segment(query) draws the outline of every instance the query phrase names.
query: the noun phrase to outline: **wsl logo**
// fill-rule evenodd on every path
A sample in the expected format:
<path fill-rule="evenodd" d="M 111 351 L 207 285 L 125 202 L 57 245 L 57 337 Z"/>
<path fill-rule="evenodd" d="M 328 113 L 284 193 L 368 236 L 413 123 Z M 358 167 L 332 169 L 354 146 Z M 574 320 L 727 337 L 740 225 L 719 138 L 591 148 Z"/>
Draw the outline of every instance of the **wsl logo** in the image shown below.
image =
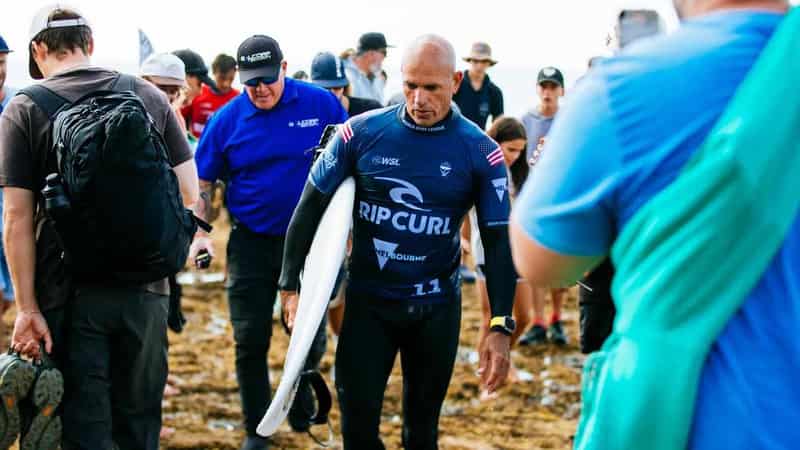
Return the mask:
<path fill-rule="evenodd" d="M 428 256 L 409 255 L 395 252 L 400 244 L 384 241 L 373 237 L 373 242 L 375 249 L 379 267 L 381 271 L 384 269 L 388 261 L 414 262 L 424 262 Z"/>
<path fill-rule="evenodd" d="M 393 158 L 377 155 L 372 158 L 371 162 L 374 165 L 392 167 L 400 167 L 400 158 Z"/>

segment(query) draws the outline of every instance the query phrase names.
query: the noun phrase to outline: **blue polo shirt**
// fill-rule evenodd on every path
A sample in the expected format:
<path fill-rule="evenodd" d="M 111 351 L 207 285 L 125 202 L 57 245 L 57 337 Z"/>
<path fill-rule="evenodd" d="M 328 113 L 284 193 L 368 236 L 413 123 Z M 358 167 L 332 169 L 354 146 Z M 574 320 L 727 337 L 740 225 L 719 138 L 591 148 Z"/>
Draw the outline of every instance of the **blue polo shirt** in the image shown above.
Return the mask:
<path fill-rule="evenodd" d="M 269 110 L 260 110 L 253 105 L 245 91 L 217 112 L 207 125 L 199 142 L 195 156 L 200 179 L 213 182 L 225 175 L 227 182 L 226 192 L 228 209 L 235 218 L 253 231 L 267 235 L 280 236 L 285 234 L 292 214 L 298 202 L 312 163 L 312 148 L 316 145 L 326 125 L 343 123 L 348 116 L 336 97 L 327 91 L 307 83 L 286 77 L 283 95 L 277 105 Z"/>

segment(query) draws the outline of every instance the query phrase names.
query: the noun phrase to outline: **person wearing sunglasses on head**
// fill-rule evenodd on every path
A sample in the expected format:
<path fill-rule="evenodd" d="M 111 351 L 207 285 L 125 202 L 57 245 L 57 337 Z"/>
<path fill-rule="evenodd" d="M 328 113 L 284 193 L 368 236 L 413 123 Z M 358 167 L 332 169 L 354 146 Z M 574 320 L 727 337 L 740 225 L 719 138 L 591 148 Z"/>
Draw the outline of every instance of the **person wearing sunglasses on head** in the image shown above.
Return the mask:
<path fill-rule="evenodd" d="M 201 192 L 199 215 L 207 217 L 211 207 L 210 198 L 214 183 L 223 176 L 227 179 L 227 204 L 233 223 L 228 242 L 228 297 L 236 347 L 236 367 L 247 436 L 242 448 L 248 450 L 265 449 L 268 442 L 256 434 L 256 428 L 270 403 L 270 388 L 266 354 L 271 340 L 273 302 L 277 293 L 285 233 L 311 167 L 313 154 L 308 150 L 316 146 L 326 126 L 345 122 L 347 114 L 337 98 L 326 90 L 286 76 L 287 65 L 278 42 L 271 37 L 257 35 L 248 38 L 238 47 L 237 58 L 240 79 L 245 91 L 213 115 L 207 124 L 199 142 L 195 157 L 198 164 Z M 309 420 L 303 414 L 312 408 L 304 407 L 306 398 L 311 395 L 307 386 L 301 386 L 289 416 L 290 423 L 297 432 L 308 428 Z M 190 252 L 190 261 L 203 249 L 214 256 L 211 240 L 206 233 L 198 233 Z M 325 348 L 323 324 L 309 359 L 310 368 L 316 366 Z"/>

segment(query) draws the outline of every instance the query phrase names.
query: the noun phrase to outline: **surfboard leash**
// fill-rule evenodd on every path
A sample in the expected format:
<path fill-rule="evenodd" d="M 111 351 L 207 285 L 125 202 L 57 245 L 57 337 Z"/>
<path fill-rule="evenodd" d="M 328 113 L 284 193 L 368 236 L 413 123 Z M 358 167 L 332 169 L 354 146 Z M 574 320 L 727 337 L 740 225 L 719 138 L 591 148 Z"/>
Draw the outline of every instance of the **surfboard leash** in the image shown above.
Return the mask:
<path fill-rule="evenodd" d="M 334 431 L 329 419 L 329 414 L 332 407 L 332 396 L 326 382 L 318 370 L 307 370 L 301 373 L 300 379 L 304 379 L 308 382 L 314 393 L 317 404 L 316 412 L 309 420 L 310 425 L 307 433 L 315 443 L 325 448 L 331 447 L 334 442 Z M 328 429 L 328 437 L 325 442 L 320 439 L 311 431 L 312 425 L 327 425 Z"/>

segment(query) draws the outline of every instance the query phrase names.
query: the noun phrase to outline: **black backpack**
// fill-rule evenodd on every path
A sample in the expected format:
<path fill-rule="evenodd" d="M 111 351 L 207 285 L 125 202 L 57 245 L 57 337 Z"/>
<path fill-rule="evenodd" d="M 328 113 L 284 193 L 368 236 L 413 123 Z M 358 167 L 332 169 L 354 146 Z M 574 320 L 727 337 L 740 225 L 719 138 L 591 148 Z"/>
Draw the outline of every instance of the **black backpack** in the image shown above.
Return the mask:
<path fill-rule="evenodd" d="M 68 213 L 57 215 L 46 212 L 56 233 L 68 274 L 76 280 L 142 283 L 153 282 L 175 274 L 184 267 L 191 242 L 200 222 L 183 205 L 177 178 L 171 167 L 165 143 L 141 100 L 134 92 L 134 77 L 120 74 L 111 90 L 94 92 L 74 102 L 69 102 L 54 92 L 40 85 L 31 86 L 19 92 L 29 97 L 51 118 L 53 146 L 44 165 L 49 168 L 55 163 L 69 206 Z"/>

